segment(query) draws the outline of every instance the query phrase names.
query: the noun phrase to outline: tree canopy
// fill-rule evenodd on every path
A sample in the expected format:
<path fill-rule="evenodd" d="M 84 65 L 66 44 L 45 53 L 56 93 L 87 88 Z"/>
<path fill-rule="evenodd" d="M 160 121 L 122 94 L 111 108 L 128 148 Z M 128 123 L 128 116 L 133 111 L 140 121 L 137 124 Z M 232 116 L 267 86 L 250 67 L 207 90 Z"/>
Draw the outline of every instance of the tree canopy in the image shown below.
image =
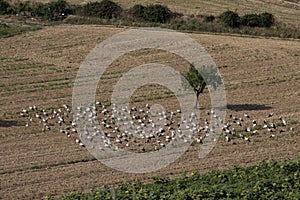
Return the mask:
<path fill-rule="evenodd" d="M 185 76 L 186 79 L 190 85 L 194 90 L 196 95 L 196 101 L 195 108 L 199 107 L 198 106 L 198 99 L 201 93 L 203 93 L 204 90 L 207 85 L 213 86 L 211 87 L 214 89 L 218 88 L 217 87 L 221 82 L 221 80 L 217 73 L 217 68 L 212 66 L 203 66 L 200 70 L 196 69 L 194 65 L 191 64 L 189 70 Z"/>

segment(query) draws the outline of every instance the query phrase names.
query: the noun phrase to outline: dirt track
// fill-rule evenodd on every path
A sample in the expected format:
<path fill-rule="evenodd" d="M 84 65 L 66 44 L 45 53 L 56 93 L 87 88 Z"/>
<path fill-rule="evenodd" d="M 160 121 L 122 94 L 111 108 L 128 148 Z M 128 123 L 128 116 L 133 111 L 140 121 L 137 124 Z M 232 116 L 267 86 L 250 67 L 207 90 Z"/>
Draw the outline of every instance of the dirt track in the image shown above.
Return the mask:
<path fill-rule="evenodd" d="M 289 133 L 273 139 L 264 134 L 253 137 L 251 143 L 240 142 L 236 145 L 228 145 L 222 139 L 206 159 L 197 160 L 197 146 L 192 147 L 184 156 L 167 168 L 153 174 L 135 175 L 118 172 L 103 166 L 100 162 L 93 160 L 87 151 L 77 145 L 74 140 L 60 134 L 55 130 L 43 133 L 40 126 L 24 128 L 24 119 L 19 117 L 19 111 L 23 108 L 34 105 L 47 107 L 56 107 L 65 103 L 70 105 L 72 92 L 72 85 L 81 62 L 92 48 L 98 43 L 111 35 L 124 30 L 97 26 L 58 26 L 47 28 L 39 31 L 0 40 L 1 79 L 0 92 L 0 105 L 1 109 L 0 122 L 0 153 L 1 157 L 0 172 L 0 198 L 6 199 L 37 198 L 50 194 L 58 195 L 78 189 L 100 188 L 105 184 L 126 180 L 145 179 L 155 174 L 165 174 L 171 177 L 176 176 L 185 170 L 190 171 L 196 170 L 203 172 L 213 168 L 222 169 L 231 167 L 236 164 L 243 165 L 249 165 L 271 157 L 278 159 L 294 158 L 300 155 L 300 135 L 292 137 Z M 211 35 L 201 34 L 189 35 L 199 42 L 211 55 L 218 66 L 226 86 L 227 98 L 229 108 L 228 112 L 238 116 L 248 113 L 251 117 L 261 121 L 271 112 L 275 112 L 276 117 L 283 116 L 289 121 L 300 121 L 300 84 L 299 41 Z M 147 52 L 128 55 L 122 60 L 117 61 L 111 70 L 153 60 L 167 63 L 184 71 L 185 62 L 162 52 L 150 56 Z M 117 78 L 106 79 L 100 89 L 99 97 L 107 97 L 110 92 L 101 92 L 101 88 L 106 88 L 117 80 Z M 201 105 L 205 107 L 209 106 L 209 96 L 205 93 Z M 299 123 L 293 127 L 299 131 Z M 162 102 L 168 102 L 168 99 L 161 99 Z"/>

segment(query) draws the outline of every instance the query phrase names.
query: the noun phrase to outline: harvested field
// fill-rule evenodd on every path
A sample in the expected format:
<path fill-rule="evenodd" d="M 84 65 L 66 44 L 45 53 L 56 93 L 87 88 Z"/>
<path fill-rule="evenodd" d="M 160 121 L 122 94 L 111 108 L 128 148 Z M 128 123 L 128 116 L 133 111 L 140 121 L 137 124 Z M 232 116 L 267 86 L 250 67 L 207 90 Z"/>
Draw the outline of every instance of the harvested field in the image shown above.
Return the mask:
<path fill-rule="evenodd" d="M 300 52 L 298 40 L 287 40 L 243 37 L 222 35 L 190 34 L 188 35 L 200 43 L 211 55 L 218 67 L 225 83 L 228 107 L 228 113 L 242 118 L 245 113 L 260 122 L 273 111 L 275 119 L 282 115 L 295 130 L 279 133 L 272 139 L 267 132 L 251 136 L 251 143 L 239 139 L 235 145 L 225 142 L 222 136 L 213 150 L 205 159 L 198 160 L 199 145 L 194 145 L 179 159 L 171 165 L 154 173 L 144 174 L 129 174 L 116 171 L 105 166 L 90 156 L 86 150 L 75 143 L 75 136 L 67 137 L 55 129 L 43 133 L 40 125 L 25 127 L 26 120 L 20 116 L 20 111 L 33 105 L 46 108 L 56 108 L 64 104 L 71 105 L 72 93 L 72 87 L 80 64 L 88 53 L 100 42 L 112 35 L 125 30 L 110 27 L 92 26 L 78 26 L 60 25 L 0 40 L 1 81 L 0 86 L 0 153 L 1 157 L 0 178 L 0 197 L 5 199 L 40 198 L 48 194 L 59 195 L 79 189 L 86 190 L 93 188 L 100 188 L 104 185 L 122 181 L 139 179 L 146 180 L 153 175 L 162 174 L 172 177 L 176 177 L 183 171 L 192 171 L 196 170 L 203 173 L 211 169 L 224 169 L 239 165 L 250 165 L 269 158 L 281 159 L 294 158 L 300 155 L 300 93 L 299 89 L 300 81 L 300 65 L 299 60 Z M 169 65 L 183 72 L 187 70 L 189 65 L 183 60 L 171 54 L 160 51 L 143 50 L 136 52 L 132 52 L 116 61 L 109 69 L 99 84 L 98 98 L 106 100 L 111 93 L 113 85 L 124 72 L 136 65 L 151 62 L 158 62 Z M 154 87 L 156 99 L 145 101 L 151 94 L 148 87 L 142 87 L 134 96 L 143 100 L 136 105 L 157 102 L 168 105 L 173 109 L 169 102 L 177 100 L 171 95 L 165 95 L 164 88 Z M 200 98 L 201 112 L 208 110 L 210 106 L 209 93 L 205 92 Z"/>

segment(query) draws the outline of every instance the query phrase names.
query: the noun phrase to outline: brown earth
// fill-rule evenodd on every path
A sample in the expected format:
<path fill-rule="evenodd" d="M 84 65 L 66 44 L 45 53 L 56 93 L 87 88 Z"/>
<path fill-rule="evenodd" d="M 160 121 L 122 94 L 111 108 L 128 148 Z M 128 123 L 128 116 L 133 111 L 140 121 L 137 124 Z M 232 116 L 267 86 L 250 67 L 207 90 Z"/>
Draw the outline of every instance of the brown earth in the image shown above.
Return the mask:
<path fill-rule="evenodd" d="M 125 30 L 116 28 L 96 26 L 77 26 L 61 25 L 0 40 L 1 81 L 0 88 L 0 153 L 1 157 L 0 172 L 0 198 L 7 199 L 25 199 L 40 198 L 48 194 L 59 195 L 79 189 L 86 190 L 93 188 L 101 188 L 105 184 L 111 184 L 122 181 L 139 179 L 146 180 L 150 177 L 158 174 L 176 178 L 182 171 L 198 171 L 203 173 L 213 169 L 225 169 L 238 165 L 250 165 L 272 157 L 279 160 L 298 157 L 300 153 L 299 121 L 300 117 L 300 65 L 299 60 L 300 52 L 298 40 L 287 40 L 243 37 L 222 35 L 190 34 L 188 35 L 200 43 L 211 55 L 218 67 L 225 83 L 228 107 L 228 113 L 240 117 L 247 112 L 252 118 L 261 122 L 270 112 L 274 112 L 274 119 L 283 116 L 290 123 L 289 127 L 295 127 L 295 135 L 289 131 L 279 134 L 274 138 L 270 138 L 268 133 L 262 133 L 251 137 L 250 144 L 238 139 L 236 146 L 226 142 L 221 137 L 218 143 L 205 159 L 198 159 L 199 145 L 195 145 L 179 159 L 171 165 L 154 173 L 144 174 L 129 174 L 116 171 L 105 166 L 95 159 L 84 149 L 74 142 L 74 135 L 70 139 L 59 133 L 57 128 L 45 133 L 41 131 L 41 125 L 25 127 L 25 119 L 20 117 L 19 113 L 21 109 L 34 105 L 46 108 L 55 108 L 65 104 L 71 105 L 72 87 L 80 64 L 88 53 L 100 42 L 112 35 Z M 124 72 L 135 65 L 152 61 L 168 64 L 181 71 L 188 70 L 188 64 L 183 60 L 167 52 L 143 50 L 138 52 L 133 52 L 117 60 L 110 68 L 103 78 L 98 90 L 98 97 L 102 99 L 108 98 L 112 90 L 112 86 Z M 141 102 L 141 105 L 157 102 L 167 105 L 174 100 L 172 96 L 164 95 L 164 90 L 157 87 L 154 94 L 161 99 Z M 208 93 L 206 92 L 201 98 L 201 112 L 206 111 L 210 106 Z M 143 100 L 152 95 L 146 87 L 142 87 L 135 95 Z"/>

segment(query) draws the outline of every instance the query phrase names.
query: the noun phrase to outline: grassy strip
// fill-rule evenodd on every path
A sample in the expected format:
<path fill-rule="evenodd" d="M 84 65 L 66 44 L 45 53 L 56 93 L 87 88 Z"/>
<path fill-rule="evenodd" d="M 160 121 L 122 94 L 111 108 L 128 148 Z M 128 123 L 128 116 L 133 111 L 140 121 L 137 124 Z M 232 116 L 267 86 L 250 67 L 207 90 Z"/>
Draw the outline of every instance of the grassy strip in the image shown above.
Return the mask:
<path fill-rule="evenodd" d="M 39 26 L 30 25 L 26 26 L 14 25 L 9 25 L 2 23 L 0 23 L 0 38 L 4 38 L 11 37 L 16 35 L 21 34 L 25 32 L 38 30 L 41 29 Z"/>
<path fill-rule="evenodd" d="M 122 183 L 115 186 L 116 199 L 203 199 L 298 199 L 300 195 L 300 158 L 293 161 L 289 160 L 278 162 L 271 159 L 250 167 L 240 168 L 242 167 L 234 167 L 234 169 L 225 171 L 212 171 L 204 175 L 196 173 L 191 173 L 189 177 L 185 174 L 181 177 L 173 180 L 163 177 L 153 177 L 152 183 L 148 184 L 144 184 L 140 182 L 126 183 Z M 108 186 L 107 185 L 103 190 L 96 191 L 92 191 L 88 194 L 84 194 L 78 191 L 59 198 L 64 200 L 77 199 L 114 199 Z"/>

